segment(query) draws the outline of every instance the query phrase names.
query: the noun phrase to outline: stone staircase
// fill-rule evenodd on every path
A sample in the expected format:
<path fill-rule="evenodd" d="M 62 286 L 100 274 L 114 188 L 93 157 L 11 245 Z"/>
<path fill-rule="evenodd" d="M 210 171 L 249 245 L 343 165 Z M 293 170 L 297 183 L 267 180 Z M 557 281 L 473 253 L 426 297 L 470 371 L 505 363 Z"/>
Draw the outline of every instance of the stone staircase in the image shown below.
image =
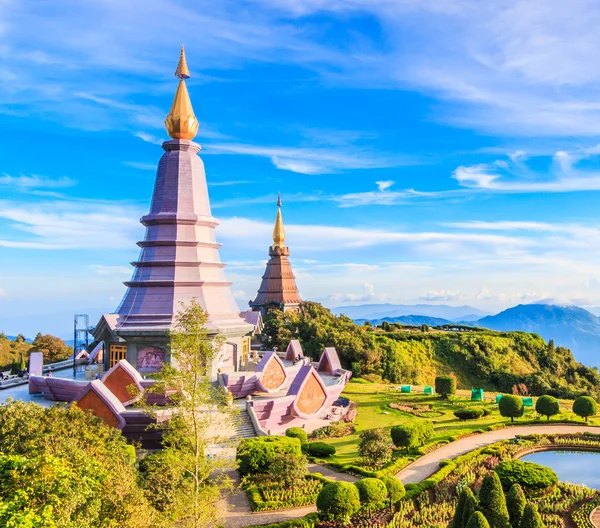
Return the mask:
<path fill-rule="evenodd" d="M 237 442 L 245 438 L 250 438 L 256 436 L 256 432 L 247 411 L 245 409 L 241 409 L 237 419 L 235 427 L 235 431 L 231 438 L 233 440 Z"/>

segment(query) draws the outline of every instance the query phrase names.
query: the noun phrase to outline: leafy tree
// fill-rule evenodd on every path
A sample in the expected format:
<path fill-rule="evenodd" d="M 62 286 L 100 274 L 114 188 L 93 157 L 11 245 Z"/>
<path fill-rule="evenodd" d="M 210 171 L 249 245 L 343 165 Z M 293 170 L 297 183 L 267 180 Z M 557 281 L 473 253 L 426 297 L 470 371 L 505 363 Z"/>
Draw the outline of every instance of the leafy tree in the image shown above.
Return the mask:
<path fill-rule="evenodd" d="M 367 511 L 371 511 L 381 504 L 387 497 L 388 493 L 385 485 L 379 478 L 363 478 L 354 483 L 357 488 L 359 493 L 360 501 L 363 506 Z"/>
<path fill-rule="evenodd" d="M 456 378 L 453 376 L 439 376 L 435 378 L 435 390 L 442 398 L 447 399 L 452 395 L 456 394 Z"/>
<path fill-rule="evenodd" d="M 27 363 L 23 354 L 21 354 L 20 357 L 19 370 L 22 372 L 27 370 Z"/>
<path fill-rule="evenodd" d="M 15 339 L 16 342 L 19 343 L 24 343 L 26 340 L 25 336 L 21 334 L 18 334 Z"/>
<path fill-rule="evenodd" d="M 384 428 L 366 430 L 360 433 L 360 441 L 358 449 L 359 454 L 364 460 L 367 465 L 376 466 L 380 466 L 391 460 L 391 447 L 389 441 L 389 436 Z"/>
<path fill-rule="evenodd" d="M 326 483 L 317 496 L 316 504 L 318 511 L 333 519 L 338 520 L 345 524 L 349 522 L 351 516 L 359 510 L 360 504 L 359 492 L 356 486 L 347 482 L 339 481 Z"/>
<path fill-rule="evenodd" d="M 11 365 L 10 374 L 12 375 L 16 375 L 19 371 L 19 367 L 17 363 L 16 358 L 13 358 Z"/>
<path fill-rule="evenodd" d="M 197 528 L 217 526 L 217 504 L 222 490 L 231 489 L 231 481 L 222 470 L 228 467 L 228 460 L 219 456 L 206 457 L 207 446 L 223 442 L 226 438 L 226 431 L 233 426 L 234 418 L 232 408 L 228 406 L 224 391 L 212 386 L 207 374 L 224 342 L 224 337 L 210 334 L 206 327 L 207 315 L 196 301 L 192 300 L 188 305 L 183 305 L 177 315 L 174 327 L 169 333 L 171 364 L 163 367 L 154 390 L 164 392 L 169 387 L 177 387 L 179 391 L 171 397 L 171 418 L 162 423 L 164 449 L 176 472 L 191 480 L 191 487 L 185 489 L 179 498 L 184 516 L 179 519 L 177 526 Z M 285 440 L 299 442 L 295 439 L 281 437 Z"/>
<path fill-rule="evenodd" d="M 302 454 L 300 441 L 299 438 L 275 436 L 262 436 L 264 437 L 247 438 L 242 440 L 238 445 L 236 455 L 239 473 L 243 476 L 250 474 L 265 473 L 269 473 L 269 468 L 272 463 L 279 454 L 298 456 Z"/>
<path fill-rule="evenodd" d="M 406 493 L 403 483 L 396 477 L 386 475 L 379 478 L 383 482 L 387 489 L 390 508 L 394 508 L 399 503 Z"/>
<path fill-rule="evenodd" d="M 43 353 L 45 361 L 50 362 L 57 362 L 68 358 L 73 352 L 72 347 L 67 346 L 62 339 L 49 334 L 43 335 L 38 332 L 32 344 L 32 349 Z"/>
<path fill-rule="evenodd" d="M 268 473 L 273 481 L 281 483 L 286 488 L 292 488 L 302 482 L 308 473 L 308 467 L 306 457 L 302 455 L 282 454 L 278 454 L 273 460 L 270 465 Z"/>
<path fill-rule="evenodd" d="M 520 524 L 527 501 L 523 490 L 519 484 L 513 484 L 510 488 L 509 492 L 506 495 L 507 506 L 509 513 L 510 522 L 513 528 L 518 528 Z"/>
<path fill-rule="evenodd" d="M 574 401 L 573 406 L 573 412 L 577 415 L 585 419 L 587 423 L 589 416 L 596 416 L 598 408 L 596 401 L 592 398 L 588 396 L 580 396 Z"/>
<path fill-rule="evenodd" d="M 560 406 L 559 401 L 555 398 L 548 395 L 544 395 L 539 398 L 536 403 L 536 411 L 541 415 L 546 416 L 549 421 L 550 417 L 556 415 L 560 413 Z"/>
<path fill-rule="evenodd" d="M 471 516 L 467 524 L 466 523 L 466 528 L 490 528 L 490 525 L 483 514 L 479 511 L 475 511 Z"/>
<path fill-rule="evenodd" d="M 485 514 L 492 528 L 510 528 L 509 517 L 506 500 L 500 479 L 494 470 L 484 477 L 480 491 L 479 496 L 480 505 L 482 510 Z"/>
<path fill-rule="evenodd" d="M 2 331 L 0 333 L 0 340 L 6 340 L 7 338 L 6 332 Z"/>
<path fill-rule="evenodd" d="M 504 417 L 510 417 L 512 422 L 514 422 L 514 418 L 522 417 L 524 413 L 524 407 L 522 399 L 520 397 L 513 395 L 503 395 L 499 402 L 499 408 L 500 414 Z"/>
<path fill-rule="evenodd" d="M 546 528 L 543 522 L 539 513 L 536 504 L 528 503 L 525 508 L 519 528 Z"/>

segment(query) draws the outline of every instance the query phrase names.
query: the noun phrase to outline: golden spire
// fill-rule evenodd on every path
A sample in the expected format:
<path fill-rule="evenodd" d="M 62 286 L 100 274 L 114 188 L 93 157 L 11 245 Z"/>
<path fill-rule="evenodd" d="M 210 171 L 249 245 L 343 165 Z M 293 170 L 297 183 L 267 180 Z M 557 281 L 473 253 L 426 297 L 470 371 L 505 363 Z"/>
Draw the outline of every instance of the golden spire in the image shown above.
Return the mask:
<path fill-rule="evenodd" d="M 284 229 L 281 212 L 281 198 L 279 192 L 278 195 L 277 207 L 278 207 L 273 233 L 273 247 L 284 247 L 284 240 L 285 234 Z"/>
<path fill-rule="evenodd" d="M 165 126 L 170 137 L 174 139 L 180 139 L 191 140 L 196 136 L 199 124 L 193 110 L 185 82 L 190 76 L 183 45 L 182 45 L 179 62 L 175 74 L 180 80 L 170 111 L 165 120 Z"/>

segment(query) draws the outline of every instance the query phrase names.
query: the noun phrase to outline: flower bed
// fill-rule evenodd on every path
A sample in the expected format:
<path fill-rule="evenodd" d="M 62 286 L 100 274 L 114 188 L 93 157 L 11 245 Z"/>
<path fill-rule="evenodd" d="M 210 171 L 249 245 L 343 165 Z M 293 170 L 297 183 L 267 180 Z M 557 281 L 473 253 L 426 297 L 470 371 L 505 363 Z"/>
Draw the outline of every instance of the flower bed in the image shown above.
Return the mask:
<path fill-rule="evenodd" d="M 413 415 L 418 417 L 427 418 L 439 417 L 444 415 L 444 413 L 433 409 L 432 405 L 428 404 L 399 403 L 398 403 L 394 402 L 389 403 L 389 407 L 393 409 Z"/>

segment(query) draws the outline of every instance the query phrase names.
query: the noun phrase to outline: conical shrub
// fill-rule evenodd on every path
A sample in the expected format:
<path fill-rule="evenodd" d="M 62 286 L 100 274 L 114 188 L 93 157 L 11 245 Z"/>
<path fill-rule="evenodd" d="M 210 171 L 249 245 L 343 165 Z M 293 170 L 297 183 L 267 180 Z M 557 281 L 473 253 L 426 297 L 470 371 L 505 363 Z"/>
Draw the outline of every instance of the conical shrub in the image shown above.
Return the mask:
<path fill-rule="evenodd" d="M 528 503 L 525 508 L 519 528 L 546 528 L 546 527 L 542 520 L 537 508 L 535 504 Z"/>
<path fill-rule="evenodd" d="M 519 484 L 513 484 L 506 496 L 507 507 L 509 514 L 510 523 L 513 528 L 519 528 L 527 501 L 524 492 Z"/>
<path fill-rule="evenodd" d="M 465 499 L 464 499 L 462 516 L 461 523 L 461 528 L 465 528 L 474 512 L 477 510 L 478 504 L 474 494 L 471 489 L 467 487 L 463 492 L 465 495 Z"/>
<path fill-rule="evenodd" d="M 476 510 L 471 516 L 465 528 L 490 528 L 490 525 L 484 515 L 480 512 Z"/>
<path fill-rule="evenodd" d="M 491 528 L 510 528 L 509 515 L 506 500 L 499 476 L 493 471 L 484 477 L 479 495 L 480 506 L 490 524 Z"/>

